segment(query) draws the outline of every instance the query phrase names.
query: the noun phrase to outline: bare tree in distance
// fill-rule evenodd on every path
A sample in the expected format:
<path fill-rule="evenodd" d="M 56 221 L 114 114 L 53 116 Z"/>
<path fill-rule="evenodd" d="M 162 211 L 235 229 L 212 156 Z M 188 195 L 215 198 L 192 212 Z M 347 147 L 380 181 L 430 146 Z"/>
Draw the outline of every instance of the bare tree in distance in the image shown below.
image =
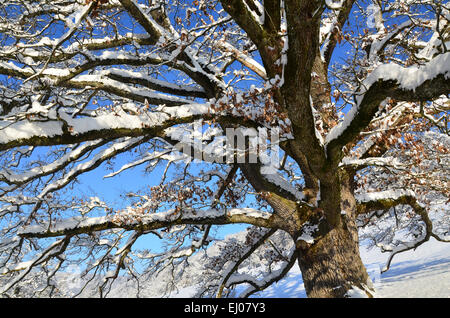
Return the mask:
<path fill-rule="evenodd" d="M 59 295 L 58 275 L 75 266 L 81 273 L 72 296 L 90 292 L 107 297 L 115 283 L 128 279 L 135 284 L 136 295 L 143 294 L 144 283 L 163 273 L 168 281 L 166 294 L 170 294 L 186 274 L 200 297 L 251 296 L 284 277 L 293 266 L 299 265 L 308 297 L 373 296 L 375 292 L 359 253 L 359 238 L 367 238 L 390 254 L 385 271 L 396 254 L 418 247 L 431 238 L 449 242 L 449 162 L 450 14 L 448 2 L 435 0 L 376 1 L 362 0 L 199 0 L 189 1 L 93 0 L 11 1 L 0 1 L 0 264 L 1 296 L 10 297 L 20 295 L 20 289 L 33 285 L 30 296 Z M 87 189 L 79 180 L 93 170 L 111 169 L 104 178 L 118 178 L 123 172 L 144 167 L 149 183 L 123 194 L 123 208 L 97 196 L 78 196 Z M 228 224 L 248 224 L 247 230 L 222 241 L 215 236 L 215 229 Z M 161 251 L 136 246 L 146 237 L 166 243 Z M 238 296 L 235 292 L 242 285 L 246 288 Z M 127 158 L 120 166 L 118 158 Z"/>

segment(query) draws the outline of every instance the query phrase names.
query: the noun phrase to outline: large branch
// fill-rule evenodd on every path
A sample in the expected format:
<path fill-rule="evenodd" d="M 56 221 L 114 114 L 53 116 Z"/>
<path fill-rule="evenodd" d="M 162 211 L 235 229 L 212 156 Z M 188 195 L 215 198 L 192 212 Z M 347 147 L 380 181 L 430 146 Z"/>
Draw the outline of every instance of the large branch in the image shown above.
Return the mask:
<path fill-rule="evenodd" d="M 129 114 L 120 109 L 104 115 L 80 117 L 73 118 L 69 113 L 61 112 L 44 121 L 32 120 L 25 119 L 12 122 L 3 121 L 0 126 L 0 151 L 22 146 L 48 146 L 66 144 L 75 144 L 90 140 L 105 139 L 109 140 L 124 137 L 130 137 L 149 136 L 153 137 L 164 136 L 164 130 L 175 125 L 192 122 L 199 119 L 214 119 L 220 122 L 238 124 L 245 126 L 258 126 L 258 123 L 225 113 L 216 113 L 210 109 L 210 104 L 190 104 L 176 107 L 159 107 L 152 111 L 146 111 L 139 115 Z"/>
<path fill-rule="evenodd" d="M 337 14 L 337 16 L 333 23 L 329 33 L 327 35 L 322 50 L 321 54 L 327 66 L 328 66 L 331 60 L 334 51 L 338 43 L 338 39 L 341 32 L 342 34 L 342 29 L 348 19 L 355 0 L 345 0 Z"/>
<path fill-rule="evenodd" d="M 412 242 L 406 242 L 394 247 L 382 246 L 384 252 L 390 252 L 386 265 L 383 269 L 383 272 L 388 270 L 394 256 L 400 253 L 410 250 L 415 249 L 426 242 L 432 237 L 441 242 L 449 242 L 448 240 L 440 238 L 437 234 L 433 233 L 433 224 L 426 210 L 417 200 L 414 193 L 411 191 L 396 190 L 398 191 L 388 191 L 373 193 L 369 193 L 363 196 L 356 197 L 358 202 L 357 209 L 357 214 L 364 214 L 376 211 L 382 210 L 386 211 L 398 205 L 408 205 L 413 209 L 416 214 L 420 216 L 425 225 L 425 234 L 420 238 Z"/>
<path fill-rule="evenodd" d="M 181 112 L 185 112 L 183 116 L 170 115 L 171 109 L 175 110 L 175 108 L 170 108 L 166 111 L 163 107 L 160 111 L 150 112 L 144 115 L 133 115 L 122 113 L 119 115 L 113 113 L 94 117 L 72 118 L 70 114 L 66 113 L 59 113 L 53 120 L 39 121 L 22 120 L 15 122 L 2 122 L 0 129 L 0 150 L 4 150 L 16 147 L 27 145 L 48 146 L 62 144 L 72 144 L 89 140 L 104 138 L 134 137 L 146 135 L 152 135 L 156 136 L 164 129 L 178 123 L 189 122 L 206 113 L 209 106 L 203 105 L 197 105 L 190 108 L 185 106 L 175 107 Z"/>
<path fill-rule="evenodd" d="M 14 173 L 4 169 L 0 170 L 0 181 L 5 182 L 10 185 L 14 185 L 13 189 L 37 179 L 57 172 L 63 169 L 70 164 L 78 160 L 90 152 L 108 143 L 110 140 L 106 139 L 104 140 L 98 140 L 85 143 L 82 145 L 76 145 L 72 148 L 73 150 L 67 153 L 58 159 L 46 165 L 41 165 L 30 169 L 22 173 Z"/>
<path fill-rule="evenodd" d="M 162 92 L 181 96 L 205 98 L 207 97 L 204 90 L 200 88 L 196 88 L 191 86 L 179 85 L 174 84 L 153 78 L 142 74 L 137 72 L 128 71 L 116 69 L 113 69 L 108 71 L 106 76 L 116 81 L 129 84 L 136 84 L 155 90 Z"/>
<path fill-rule="evenodd" d="M 147 85 L 148 88 L 138 88 L 126 84 L 133 83 L 133 79 L 118 76 L 100 75 L 94 75 L 82 75 L 72 80 L 64 82 L 60 85 L 69 88 L 76 88 L 81 89 L 89 87 L 132 100 L 147 104 L 154 105 L 177 106 L 185 105 L 193 102 L 173 95 L 162 94 L 152 89 L 152 87 L 159 90 L 168 92 L 169 90 L 164 89 L 161 85 Z M 188 96 L 189 92 L 188 91 L 174 88 L 169 91 L 171 93 L 180 93 L 180 95 Z M 145 85 L 145 79 L 139 82 Z M 110 77 L 109 80 L 106 76 Z"/>
<path fill-rule="evenodd" d="M 259 164 L 243 164 L 239 166 L 245 177 L 256 191 L 262 195 L 275 212 L 273 222 L 279 225 L 277 226 L 292 235 L 296 235 L 301 225 L 305 223 L 309 217 L 310 207 L 308 203 L 303 201 L 304 197 L 302 193 L 295 189 L 291 190 L 284 186 L 283 179 L 280 179 L 280 176 L 276 174 L 263 174 L 262 166 Z"/>
<path fill-rule="evenodd" d="M 291 143 L 291 149 L 296 149 L 293 153 L 301 152 L 304 156 L 309 169 L 316 177 L 322 172 L 325 165 L 325 155 L 320 139 L 318 138 L 313 111 L 311 103 L 311 76 L 313 68 L 319 49 L 319 40 L 320 18 L 323 7 L 323 2 L 319 1 L 308 1 L 285 1 L 285 5 L 287 26 L 288 49 L 286 53 L 286 63 L 283 74 L 284 80 L 281 90 L 283 94 L 285 106 L 292 125 L 294 139 Z M 302 161 L 301 158 L 294 158 L 298 161 Z"/>
<path fill-rule="evenodd" d="M 255 18 L 251 13 L 243 0 L 221 0 L 221 3 L 224 9 L 235 21 L 247 34 L 250 38 L 255 44 L 255 45 L 260 46 L 264 40 L 264 30 L 262 26 Z"/>
<path fill-rule="evenodd" d="M 353 140 L 367 127 L 378 111 L 381 103 L 389 97 L 399 101 L 428 101 L 450 92 L 450 53 L 446 53 L 436 57 L 430 62 L 419 68 L 415 67 L 405 68 L 395 64 L 388 64 L 380 66 L 372 72 L 364 82 L 362 88 L 356 94 L 356 104 L 346 115 L 343 121 L 337 126 L 333 128 L 327 136 L 325 141 L 327 150 L 328 159 L 338 164 L 342 156 L 342 147 Z"/>
<path fill-rule="evenodd" d="M 51 225 L 48 224 L 29 226 L 21 230 L 18 235 L 24 238 L 43 238 L 63 236 L 69 236 L 113 229 L 123 229 L 129 231 L 149 231 L 179 225 L 191 224 L 198 225 L 205 224 L 218 225 L 244 223 L 262 227 L 273 228 L 273 214 L 248 208 L 232 209 L 226 211 L 213 209 L 207 210 L 192 210 L 177 212 L 173 210 L 157 213 L 144 215 L 139 218 L 134 215 L 132 218 L 128 218 L 124 215 L 118 214 L 117 216 L 93 217 L 89 218 L 85 217 L 76 217 L 55 222 Z"/>
<path fill-rule="evenodd" d="M 265 0 L 264 3 L 264 23 L 263 25 L 265 29 L 272 33 L 276 33 L 280 31 L 281 25 L 281 0 Z"/>
<path fill-rule="evenodd" d="M 269 1 L 265 6 L 265 15 L 268 20 L 261 24 L 261 21 L 257 21 L 244 0 L 221 0 L 221 3 L 224 9 L 247 34 L 248 36 L 257 47 L 266 71 L 267 77 L 272 78 L 279 73 L 279 67 L 275 66 L 275 62 L 280 56 L 282 45 L 277 31 L 280 27 L 279 22 L 279 14 L 275 13 L 280 11 L 279 2 L 275 1 Z M 278 10 L 273 13 L 268 11 L 268 7 L 274 10 Z"/>
<path fill-rule="evenodd" d="M 143 76 L 139 77 L 137 76 L 133 77 L 134 73 L 123 71 L 120 75 L 109 72 L 99 72 L 89 75 L 76 76 L 83 71 L 93 68 L 102 64 L 91 61 L 72 70 L 60 71 L 60 75 L 53 75 L 58 70 L 53 69 L 43 70 L 39 76 L 45 78 L 50 79 L 55 86 L 70 88 L 83 89 L 88 87 L 143 103 L 154 105 L 178 106 L 190 103 L 192 101 L 172 95 L 199 97 L 205 98 L 206 96 L 203 90 L 180 86 Z M 33 73 L 28 67 L 20 70 L 8 65 L 0 66 L 0 74 L 5 74 L 25 79 L 36 77 L 38 73 Z M 126 84 L 141 84 L 147 88 L 138 88 Z M 121 64 L 124 60 L 117 59 L 114 64 Z M 105 60 L 103 63 L 107 64 L 110 62 Z M 7 110 L 15 105 L 8 106 Z M 163 92 L 168 94 L 162 94 L 158 92 Z"/>
<path fill-rule="evenodd" d="M 111 49 L 129 45 L 139 45 L 137 46 L 151 45 L 153 42 L 150 36 L 141 34 L 128 34 L 124 35 L 117 35 L 113 38 L 93 39 L 77 39 L 77 41 L 65 47 L 60 47 L 51 57 L 48 51 L 42 50 L 46 48 L 46 44 L 28 44 L 18 43 L 15 47 L 5 46 L 0 50 L 0 56 L 6 60 L 12 60 L 16 59 L 18 54 L 22 55 L 23 57 L 30 58 L 35 62 L 40 62 L 49 60 L 51 63 L 55 63 L 64 61 L 68 61 L 72 59 L 77 55 L 85 53 L 87 51 L 95 51 Z"/>
<path fill-rule="evenodd" d="M 374 211 L 383 210 L 387 210 L 397 205 L 404 204 L 408 204 L 412 202 L 416 202 L 415 196 L 414 192 L 410 191 L 398 190 L 389 190 L 387 191 L 370 193 L 366 193 L 361 195 L 356 195 L 355 197 L 358 203 L 357 208 L 357 214 L 359 215 L 369 213 Z"/>
<path fill-rule="evenodd" d="M 132 0 L 119 0 L 122 5 L 129 13 L 149 34 L 153 40 L 153 44 L 157 43 L 161 36 L 165 33 L 161 26 L 157 24 L 151 16 L 143 12 L 142 10 L 136 2 Z"/>
<path fill-rule="evenodd" d="M 227 52 L 230 52 L 236 60 L 254 72 L 262 78 L 266 80 L 268 79 L 267 76 L 265 69 L 256 61 L 248 55 L 232 46 L 230 43 L 224 42 L 219 42 L 219 44 L 220 48 Z"/>
<path fill-rule="evenodd" d="M 50 68 L 34 70 L 28 66 L 21 68 L 10 62 L 0 62 L 0 74 L 14 77 L 26 80 L 32 77 L 36 79 L 41 78 L 49 79 L 53 86 L 58 86 L 76 88 L 84 88 L 87 86 L 95 87 L 118 96 L 127 97 L 140 101 L 147 99 L 148 102 L 156 104 L 179 105 L 178 101 L 172 104 L 173 98 L 167 98 L 162 95 L 155 99 L 150 96 L 145 96 L 146 93 L 130 86 L 124 86 L 123 82 L 135 84 L 137 83 L 155 90 L 172 94 L 183 96 L 206 97 L 210 98 L 214 96 L 219 89 L 220 83 L 214 76 L 184 61 L 174 59 L 170 54 L 160 54 L 158 55 L 150 53 L 142 56 L 134 56 L 125 51 L 119 54 L 108 51 L 104 51 L 99 55 L 95 55 L 85 52 L 88 58 L 85 62 L 72 68 L 64 69 Z M 135 77 L 125 76 L 125 70 L 121 74 L 117 74 L 112 75 L 104 71 L 96 72 L 102 74 L 108 78 L 91 75 L 79 75 L 88 71 L 104 66 L 117 66 L 129 66 L 166 65 L 175 70 L 183 72 L 204 89 L 190 89 L 173 84 L 144 77 L 137 79 Z"/>

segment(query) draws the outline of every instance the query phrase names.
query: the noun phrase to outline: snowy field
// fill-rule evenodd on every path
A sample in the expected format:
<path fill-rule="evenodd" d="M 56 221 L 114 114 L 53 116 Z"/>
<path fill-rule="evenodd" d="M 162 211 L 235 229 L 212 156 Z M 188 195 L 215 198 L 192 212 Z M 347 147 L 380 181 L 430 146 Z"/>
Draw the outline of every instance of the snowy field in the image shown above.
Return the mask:
<path fill-rule="evenodd" d="M 422 245 L 414 251 L 409 251 L 396 255 L 393 260 L 389 270 L 381 274 L 380 271 L 386 263 L 387 255 L 375 249 L 367 250 L 363 245 L 361 248 L 361 255 L 376 288 L 377 297 L 382 298 L 450 298 L 450 243 L 442 243 L 430 238 L 430 241 Z M 298 283 L 302 279 L 298 266 L 294 266 L 290 273 L 282 280 L 255 296 L 263 298 L 292 298 L 307 297 L 303 285 Z"/>

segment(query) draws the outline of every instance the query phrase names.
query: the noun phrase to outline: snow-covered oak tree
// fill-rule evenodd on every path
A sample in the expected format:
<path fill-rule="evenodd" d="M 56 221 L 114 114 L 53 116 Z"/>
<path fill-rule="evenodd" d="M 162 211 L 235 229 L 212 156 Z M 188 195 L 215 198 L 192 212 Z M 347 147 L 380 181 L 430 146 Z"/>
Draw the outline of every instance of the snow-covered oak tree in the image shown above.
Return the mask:
<path fill-rule="evenodd" d="M 131 280 L 139 296 L 147 282 L 163 274 L 167 294 L 185 277 L 197 291 L 197 296 L 233 296 L 236 286 L 247 286 L 240 296 L 250 296 L 283 277 L 296 263 L 300 267 L 307 294 L 311 297 L 344 297 L 360 293 L 373 297 L 374 291 L 359 252 L 359 234 L 381 248 L 392 255 L 414 248 L 431 238 L 449 241 L 449 161 L 450 15 L 448 2 L 436 0 L 263 0 L 151 0 L 1 0 L 0 5 L 0 228 L 0 292 L 3 296 L 26 295 L 60 295 L 67 274 L 74 265 L 81 272 L 75 295 L 94 292 L 105 297 L 116 282 Z M 144 166 L 149 183 L 123 194 L 124 208 L 89 194 L 80 178 L 96 168 L 110 179 Z M 239 129 L 243 135 L 258 133 L 258 157 L 252 161 L 250 136 L 238 148 L 225 132 Z M 226 224 L 248 224 L 246 231 L 217 241 L 214 230 Z M 166 242 L 162 249 L 138 248 L 136 242 L 146 237 Z M 280 132 L 278 145 L 268 142 L 272 131 Z M 120 155 L 128 161 L 119 165 L 115 159 Z M 281 156 L 279 162 L 270 159 L 273 154 Z"/>

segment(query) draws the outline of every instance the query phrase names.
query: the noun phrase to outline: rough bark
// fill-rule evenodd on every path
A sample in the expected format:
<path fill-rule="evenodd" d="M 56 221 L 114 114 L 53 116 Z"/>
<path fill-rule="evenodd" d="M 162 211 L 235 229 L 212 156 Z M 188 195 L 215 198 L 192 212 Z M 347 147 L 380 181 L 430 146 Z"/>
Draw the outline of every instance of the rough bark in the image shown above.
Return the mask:
<path fill-rule="evenodd" d="M 340 198 L 340 211 L 335 211 L 331 223 L 328 215 L 333 214 L 331 210 L 324 214 L 325 218 L 319 218 L 319 226 L 318 236 L 311 245 L 301 240 L 297 242 L 298 261 L 308 297 L 346 297 L 350 296 L 348 292 L 355 288 L 361 290 L 369 297 L 373 297 L 373 288 L 365 267 L 361 259 L 359 249 L 358 230 L 355 222 L 357 215 L 357 205 L 353 193 L 353 174 L 343 171 L 339 174 L 340 186 L 330 191 L 329 195 Z"/>
<path fill-rule="evenodd" d="M 358 241 L 354 239 L 354 233 L 347 227 L 333 229 L 312 245 L 304 244 L 298 244 L 297 250 L 299 255 L 298 261 L 302 274 L 303 280 L 308 297 L 328 298 L 333 297 L 344 297 L 349 296 L 348 291 L 356 287 L 366 292 L 368 297 L 372 297 L 370 280 L 359 253 Z"/>

